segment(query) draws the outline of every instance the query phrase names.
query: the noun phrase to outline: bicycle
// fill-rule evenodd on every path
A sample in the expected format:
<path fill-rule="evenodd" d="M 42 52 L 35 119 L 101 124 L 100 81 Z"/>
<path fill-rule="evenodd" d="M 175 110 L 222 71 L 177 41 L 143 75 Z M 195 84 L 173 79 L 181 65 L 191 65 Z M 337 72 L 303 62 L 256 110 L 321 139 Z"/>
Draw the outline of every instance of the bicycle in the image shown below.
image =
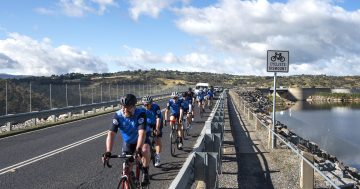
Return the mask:
<path fill-rule="evenodd" d="M 186 132 L 186 136 L 190 136 L 190 131 L 192 127 L 190 123 L 189 123 L 187 119 L 188 113 L 186 113 L 185 115 L 184 113 L 183 120 L 182 124 L 183 122 L 183 127 L 185 132 L 182 132 L 184 133 L 185 136 L 185 134 Z M 188 114 L 191 116 L 191 113 Z M 182 137 L 186 138 L 184 136 Z"/>
<path fill-rule="evenodd" d="M 171 124 L 172 128 L 170 129 L 172 129 L 170 133 L 170 151 L 172 156 L 175 157 L 175 152 L 178 146 L 179 142 L 177 133 L 178 125 L 176 122 L 176 120 L 171 120 L 173 121 L 167 121 L 173 123 Z"/>
<path fill-rule="evenodd" d="M 200 100 L 199 113 L 201 119 L 203 116 L 204 111 L 205 113 L 204 102 L 205 104 L 204 100 L 202 103 Z"/>
<path fill-rule="evenodd" d="M 150 151 L 151 159 L 153 166 L 155 166 L 155 162 L 156 162 L 155 158 L 156 152 L 156 142 L 155 140 L 157 137 L 154 132 L 154 129 L 151 133 L 151 138 L 150 147 Z"/>
<path fill-rule="evenodd" d="M 115 158 L 120 158 L 125 159 L 123 163 L 123 168 L 121 177 L 117 186 L 117 189 L 147 189 L 151 188 L 149 186 L 150 184 L 143 186 L 141 182 L 142 178 L 142 174 L 140 174 L 140 170 L 142 170 L 142 165 L 141 161 L 140 161 L 132 155 L 111 155 L 108 159 Z M 136 166 L 135 173 L 131 170 L 130 169 L 131 166 L 134 161 L 136 162 Z M 105 165 L 110 168 L 113 166 L 109 164 L 109 160 L 103 162 L 104 167 L 106 166 Z"/>

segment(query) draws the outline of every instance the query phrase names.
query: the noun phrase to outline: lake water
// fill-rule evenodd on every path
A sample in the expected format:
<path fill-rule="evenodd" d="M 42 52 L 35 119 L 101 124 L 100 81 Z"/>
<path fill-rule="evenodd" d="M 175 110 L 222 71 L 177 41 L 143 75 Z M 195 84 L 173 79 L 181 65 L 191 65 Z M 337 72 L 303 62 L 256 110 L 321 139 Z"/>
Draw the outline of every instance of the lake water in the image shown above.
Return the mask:
<path fill-rule="evenodd" d="M 306 102 L 298 102 L 288 110 L 276 112 L 276 120 L 277 120 L 287 125 L 289 129 L 294 131 L 298 135 L 316 143 L 323 149 L 335 156 L 346 164 L 356 168 L 360 171 L 360 104 L 325 104 L 317 105 Z"/>

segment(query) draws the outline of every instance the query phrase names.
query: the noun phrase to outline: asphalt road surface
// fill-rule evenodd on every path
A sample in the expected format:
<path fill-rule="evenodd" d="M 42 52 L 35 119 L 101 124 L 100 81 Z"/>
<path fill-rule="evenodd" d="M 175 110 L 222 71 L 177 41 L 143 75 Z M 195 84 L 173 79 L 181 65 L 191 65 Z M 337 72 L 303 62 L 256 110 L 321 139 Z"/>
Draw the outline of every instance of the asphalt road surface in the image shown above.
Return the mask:
<path fill-rule="evenodd" d="M 105 147 L 106 132 L 112 121 L 113 113 L 69 123 L 45 129 L 0 139 L 0 189 L 17 188 L 32 188 L 36 189 L 45 188 L 116 188 L 121 172 L 123 159 L 111 159 L 112 168 L 104 168 L 101 161 L 101 154 L 104 153 Z M 177 157 L 170 156 L 170 147 L 169 136 L 171 129 L 168 127 L 163 128 L 163 150 L 161 154 L 161 165 L 158 169 L 150 165 L 150 188 L 168 188 L 171 183 L 178 173 L 187 157 L 192 150 L 193 146 L 203 127 L 205 122 L 211 111 L 208 108 L 202 119 L 196 114 L 193 124 L 192 133 L 184 142 L 184 147 L 182 151 L 177 151 Z M 121 150 L 121 138 L 118 133 L 112 154 L 120 154 Z M 165 100 L 157 102 L 161 108 L 165 108 Z M 194 111 L 198 112 L 197 107 Z"/>

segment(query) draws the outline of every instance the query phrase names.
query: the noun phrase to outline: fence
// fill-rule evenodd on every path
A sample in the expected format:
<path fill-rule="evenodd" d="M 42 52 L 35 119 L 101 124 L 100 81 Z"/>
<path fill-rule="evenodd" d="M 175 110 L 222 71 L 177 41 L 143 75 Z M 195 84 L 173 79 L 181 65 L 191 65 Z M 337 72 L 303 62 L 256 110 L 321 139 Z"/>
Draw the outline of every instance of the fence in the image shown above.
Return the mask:
<path fill-rule="evenodd" d="M 80 106 L 86 104 L 102 103 L 115 100 L 127 93 L 131 93 L 138 97 L 147 95 L 151 95 L 169 93 L 172 91 L 184 91 L 188 87 L 184 85 L 176 85 L 171 87 L 160 85 L 129 85 L 107 84 L 89 84 L 85 83 L 69 84 L 46 84 L 24 83 L 18 83 L 6 80 L 0 80 L 0 115 L 16 114 L 21 113 L 37 111 L 50 110 L 56 108 L 62 108 L 70 106 Z"/>
<path fill-rule="evenodd" d="M 226 94 L 224 91 L 220 96 L 215 105 L 199 137 L 196 142 L 194 150 L 191 153 L 186 160 L 183 166 L 176 177 L 171 184 L 169 188 L 184 189 L 190 188 L 195 182 L 204 184 L 206 188 L 217 188 L 218 184 L 218 176 L 221 172 L 221 159 L 222 153 L 221 148 L 223 139 L 224 117 L 224 100 L 226 100 Z"/>
<path fill-rule="evenodd" d="M 230 90 L 230 96 L 232 100 L 235 104 L 237 110 L 242 112 L 246 117 L 246 119 L 250 121 L 253 120 L 253 125 L 255 126 L 255 130 L 258 130 L 261 126 L 267 129 L 269 133 L 268 136 L 268 148 L 270 148 L 272 143 L 272 136 L 276 137 L 276 138 L 282 142 L 294 152 L 301 160 L 301 167 L 300 188 L 314 188 L 314 170 L 322 176 L 333 188 L 340 189 L 340 187 L 336 185 L 333 181 L 321 172 L 318 168 L 314 166 L 313 161 L 313 157 L 310 153 L 302 152 L 296 147 L 284 139 L 278 134 L 271 129 L 272 125 L 267 126 L 258 118 L 256 113 L 252 112 L 249 104 L 234 92 Z"/>

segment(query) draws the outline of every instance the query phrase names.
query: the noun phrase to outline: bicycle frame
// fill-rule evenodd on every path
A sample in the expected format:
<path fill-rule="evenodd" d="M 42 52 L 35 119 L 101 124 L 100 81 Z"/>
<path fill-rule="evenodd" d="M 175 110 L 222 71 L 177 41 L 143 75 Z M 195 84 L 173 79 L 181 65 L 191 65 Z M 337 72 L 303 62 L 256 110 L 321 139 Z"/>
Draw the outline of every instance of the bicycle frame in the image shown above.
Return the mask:
<path fill-rule="evenodd" d="M 125 159 L 122 165 L 123 165 L 122 175 L 121 175 L 117 188 L 120 189 L 134 189 L 141 188 L 140 169 L 141 171 L 142 166 L 141 162 L 132 155 L 124 155 L 126 156 L 118 155 L 111 155 L 110 158 L 120 158 Z M 135 174 L 133 175 L 131 175 L 132 169 L 131 171 L 132 166 L 132 162 L 133 164 L 135 161 L 136 165 Z M 106 165 L 110 168 L 111 168 L 111 164 L 110 166 L 108 161 Z"/>

